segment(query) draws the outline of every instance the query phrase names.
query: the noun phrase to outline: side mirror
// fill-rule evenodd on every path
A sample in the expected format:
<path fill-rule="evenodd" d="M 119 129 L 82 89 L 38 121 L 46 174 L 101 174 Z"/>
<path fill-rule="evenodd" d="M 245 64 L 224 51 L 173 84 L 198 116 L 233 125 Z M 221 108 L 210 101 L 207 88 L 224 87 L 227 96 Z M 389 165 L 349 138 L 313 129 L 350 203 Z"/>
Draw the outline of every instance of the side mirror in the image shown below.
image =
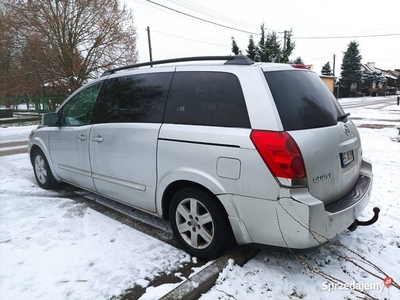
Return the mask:
<path fill-rule="evenodd" d="M 42 116 L 42 125 L 48 126 L 52 126 L 56 125 L 57 120 L 58 118 L 58 114 L 56 113 L 47 113 Z"/>

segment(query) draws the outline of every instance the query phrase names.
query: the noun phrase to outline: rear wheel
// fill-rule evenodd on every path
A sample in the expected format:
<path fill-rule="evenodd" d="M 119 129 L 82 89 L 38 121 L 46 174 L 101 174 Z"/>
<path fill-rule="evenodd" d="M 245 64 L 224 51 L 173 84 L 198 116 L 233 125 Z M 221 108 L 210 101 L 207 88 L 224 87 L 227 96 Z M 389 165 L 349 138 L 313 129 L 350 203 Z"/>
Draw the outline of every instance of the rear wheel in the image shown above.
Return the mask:
<path fill-rule="evenodd" d="M 192 255 L 202 259 L 208 260 L 216 258 L 222 254 L 230 245 L 232 241 L 232 235 L 231 228 L 226 213 L 213 195 L 211 195 L 200 189 L 189 187 L 180 190 L 173 196 L 169 212 L 172 230 L 175 236 L 187 252 Z"/>
<path fill-rule="evenodd" d="M 36 149 L 33 155 L 33 164 L 35 177 L 40 187 L 44 189 L 51 189 L 55 188 L 57 183 L 53 176 L 51 171 L 49 167 L 48 161 L 43 153 L 40 149 Z"/>

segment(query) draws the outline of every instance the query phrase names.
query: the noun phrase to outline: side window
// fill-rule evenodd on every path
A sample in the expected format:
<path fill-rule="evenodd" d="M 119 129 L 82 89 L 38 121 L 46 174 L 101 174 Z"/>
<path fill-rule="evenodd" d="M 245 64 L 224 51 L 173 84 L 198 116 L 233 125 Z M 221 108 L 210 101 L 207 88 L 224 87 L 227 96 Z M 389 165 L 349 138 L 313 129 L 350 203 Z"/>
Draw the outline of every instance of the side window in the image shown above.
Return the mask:
<path fill-rule="evenodd" d="M 104 84 L 100 94 L 99 99 L 95 107 L 93 115 L 93 123 L 100 123 L 135 122 L 161 123 L 162 119 L 169 87 L 173 74 L 172 72 L 159 73 L 141 74 L 112 78 L 107 80 Z"/>
<path fill-rule="evenodd" d="M 77 126 L 86 125 L 91 123 L 92 114 L 94 105 L 102 83 L 101 82 L 91 86 L 80 92 L 71 99 L 68 102 L 63 108 L 61 113 L 61 117 L 60 126 Z"/>
<path fill-rule="evenodd" d="M 234 74 L 221 72 L 205 72 L 176 72 L 170 90 L 170 96 L 167 102 L 164 123 L 182 124 L 215 126 L 230 127 L 251 128 L 246 106 L 243 94 L 239 80 Z"/>

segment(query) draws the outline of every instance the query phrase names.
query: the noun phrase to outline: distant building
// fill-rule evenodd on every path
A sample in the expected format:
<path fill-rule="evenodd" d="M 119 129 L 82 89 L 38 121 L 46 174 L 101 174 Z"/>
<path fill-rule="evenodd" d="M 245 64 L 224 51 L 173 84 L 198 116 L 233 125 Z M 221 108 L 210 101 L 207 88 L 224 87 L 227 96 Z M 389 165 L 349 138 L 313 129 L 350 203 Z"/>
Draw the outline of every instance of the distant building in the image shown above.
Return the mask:
<path fill-rule="evenodd" d="M 320 77 L 324 83 L 325 83 L 332 93 L 334 93 L 334 86 L 336 78 L 337 77 L 325 75 L 320 75 Z"/>
<path fill-rule="evenodd" d="M 369 62 L 366 64 L 361 64 L 361 69 L 364 75 L 373 74 L 377 74 L 372 82 L 368 88 L 369 95 L 380 95 L 395 94 L 397 89 L 396 87 L 398 84 L 398 77 L 400 72 L 391 70 L 387 70 L 379 68 L 375 66 L 375 62 Z"/>

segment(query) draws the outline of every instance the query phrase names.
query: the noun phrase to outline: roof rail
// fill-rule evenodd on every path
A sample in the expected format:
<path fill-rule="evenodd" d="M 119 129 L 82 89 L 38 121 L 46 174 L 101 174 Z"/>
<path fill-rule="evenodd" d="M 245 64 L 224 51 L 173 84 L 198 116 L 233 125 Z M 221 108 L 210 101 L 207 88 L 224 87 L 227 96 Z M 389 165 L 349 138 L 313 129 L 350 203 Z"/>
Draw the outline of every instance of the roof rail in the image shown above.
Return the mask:
<path fill-rule="evenodd" d="M 146 66 L 150 66 L 171 63 L 183 62 L 196 61 L 201 61 L 222 60 L 226 60 L 225 65 L 250 65 L 255 63 L 246 56 L 242 55 L 236 55 L 234 56 L 208 56 L 188 57 L 171 59 L 140 63 L 134 64 L 107 70 L 101 75 L 103 77 L 114 73 L 118 71 L 136 68 Z"/>

